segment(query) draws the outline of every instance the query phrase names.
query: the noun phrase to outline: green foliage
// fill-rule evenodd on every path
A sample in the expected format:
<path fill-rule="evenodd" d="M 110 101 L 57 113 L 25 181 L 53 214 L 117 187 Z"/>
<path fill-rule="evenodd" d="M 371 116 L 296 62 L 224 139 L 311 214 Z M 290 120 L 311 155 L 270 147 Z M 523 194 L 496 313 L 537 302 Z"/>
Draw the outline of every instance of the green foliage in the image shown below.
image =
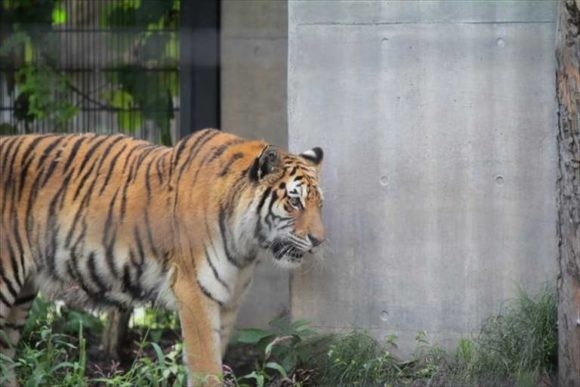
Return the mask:
<path fill-rule="evenodd" d="M 304 320 L 300 320 L 292 322 L 286 317 L 279 317 L 270 322 L 271 330 L 251 329 L 238 330 L 234 335 L 231 341 L 231 345 L 242 344 L 249 344 L 255 346 L 261 355 L 254 371 L 239 378 L 238 382 L 242 387 L 247 382 L 251 381 L 258 386 L 263 386 L 270 383 L 283 381 L 290 382 L 294 373 L 302 366 L 306 365 L 312 356 L 325 346 L 328 336 L 319 336 L 314 330 L 310 329 L 308 322 Z"/>
<path fill-rule="evenodd" d="M 0 23 L 8 28 L 0 30 L 0 69 L 7 82 L 9 93 L 15 96 L 15 117 L 29 132 L 32 123 L 38 120 L 45 120 L 57 131 L 61 129 L 77 115 L 84 103 L 96 104 L 115 113 L 119 128 L 131 134 L 149 122 L 159 131 L 159 143 L 171 145 L 170 123 L 174 116 L 173 100 L 178 94 L 178 48 L 177 32 L 180 0 L 123 0 L 103 3 L 100 24 L 104 30 L 110 29 L 112 33 L 102 35 L 112 38 L 107 49 L 117 51 L 116 56 L 123 59 L 115 63 L 107 63 L 111 68 L 107 71 L 109 86 L 90 85 L 92 88 L 110 90 L 102 93 L 91 90 L 82 90 L 74 84 L 74 80 L 59 68 L 61 41 L 56 34 L 50 33 L 54 27 L 65 24 L 70 18 L 62 0 L 1 0 L 0 5 Z M 2 126 L 2 132 L 12 133 L 15 128 Z M 72 103 L 72 95 L 80 102 Z"/>
<path fill-rule="evenodd" d="M 76 319 L 79 325 L 75 327 L 77 331 L 76 337 L 53 331 L 53 325 L 58 322 L 67 323 L 68 318 L 60 314 L 55 306 L 37 297 L 31 312 L 32 316 L 23 332 L 24 339 L 17 352 L 16 359 L 12 364 L 18 376 L 19 382 L 24 386 L 54 385 L 75 386 L 87 385 L 86 376 L 87 359 L 86 354 L 86 341 L 82 320 Z"/>
<path fill-rule="evenodd" d="M 325 357 L 315 359 L 310 365 L 318 370 L 317 385 L 407 385 L 421 379 L 433 385 L 484 385 L 495 386 L 500 385 L 533 386 L 550 377 L 555 370 L 557 350 L 557 314 L 555 292 L 551 289 L 545 289 L 536 295 L 531 296 L 521 292 L 517 299 L 507 305 L 498 315 L 490 317 L 483 325 L 479 334 L 473 339 L 461 338 L 452 356 L 437 345 L 431 344 L 425 331 L 419 332 L 416 337 L 417 346 L 413 357 L 407 361 L 401 361 L 392 356 L 386 348 L 397 344 L 393 337 L 387 338 L 388 346 L 382 346 L 364 332 L 355 332 L 345 335 L 336 335 Z"/>
<path fill-rule="evenodd" d="M 120 369 L 104 372 L 99 376 L 89 375 L 87 371 L 88 365 L 88 341 L 96 343 L 98 334 L 103 330 L 103 322 L 101 318 L 90 313 L 82 312 L 52 303 L 39 296 L 34 302 L 23 330 L 23 338 L 18 348 L 15 362 L 5 358 L 0 363 L 0 375 L 6 375 L 6 367 L 13 367 L 22 386 L 86 386 L 90 385 L 125 386 L 143 385 L 164 387 L 169 386 L 184 386 L 186 381 L 186 368 L 181 364 L 182 346 L 178 343 L 165 353 L 149 332 L 140 339 L 134 361 L 126 371 Z M 175 315 L 171 313 L 155 313 L 151 308 L 143 311 L 143 322 L 157 328 L 175 326 Z"/>
<path fill-rule="evenodd" d="M 177 27 L 176 22 L 177 13 L 179 9 L 179 0 L 121 0 L 120 1 L 112 2 L 106 8 L 101 19 L 101 26 L 114 27 L 136 27 L 153 29 L 157 26 L 162 25 L 175 28 Z"/>
<path fill-rule="evenodd" d="M 66 98 L 68 79 L 63 75 L 59 74 L 49 67 L 43 66 L 39 66 L 25 65 L 16 72 L 16 80 L 18 84 L 18 95 L 16 99 L 14 116 L 19 120 L 29 122 L 36 120 L 48 120 L 52 122 L 57 130 L 65 123 L 72 118 L 79 112 L 79 108 L 69 102 Z"/>
<path fill-rule="evenodd" d="M 167 145 L 170 144 L 170 129 L 169 124 L 174 115 L 172 96 L 170 88 L 179 81 L 175 74 L 170 75 L 159 71 L 148 71 L 137 65 L 122 65 L 109 74 L 109 80 L 114 84 L 118 85 L 118 89 L 106 95 L 111 105 L 119 110 L 117 113 L 118 125 L 131 133 L 143 125 L 143 120 L 151 120 L 161 132 L 161 142 Z"/>
<path fill-rule="evenodd" d="M 319 372 L 318 382 L 322 385 L 345 386 L 362 386 L 377 385 L 392 379 L 401 373 L 401 369 L 389 351 L 385 350 L 372 338 L 363 332 L 356 331 L 342 336 L 336 336 L 330 345 L 325 357 L 321 358 L 318 366 Z"/>
<path fill-rule="evenodd" d="M 90 383 L 98 383 L 102 385 L 130 387 L 135 386 L 154 386 L 158 387 L 179 386 L 185 386 L 187 379 L 187 372 L 185 368 L 181 363 L 182 353 L 182 344 L 175 344 L 168 353 L 164 353 L 160 346 L 154 342 L 148 342 L 145 337 L 140 344 L 138 352 L 134 362 L 127 372 L 117 372 L 93 379 Z M 147 347 L 152 347 L 156 357 L 155 359 L 143 355 Z"/>
<path fill-rule="evenodd" d="M 557 309 L 556 294 L 553 289 L 546 288 L 533 297 L 521 291 L 516 299 L 503 308 L 500 314 L 491 317 L 484 323 L 478 336 L 473 340 L 464 339 L 459 342 L 454 371 L 460 378 L 474 380 L 480 383 L 498 384 L 498 380 L 508 380 L 517 384 L 528 385 L 526 381 L 533 380 L 535 385 L 541 377 L 546 377 L 554 372 L 557 356 Z"/>
<path fill-rule="evenodd" d="M 546 289 L 534 297 L 523 293 L 515 300 L 502 308 L 501 313 L 488 319 L 477 336 L 460 340 L 454 352 L 448 352 L 432 343 L 426 332 L 417 332 L 415 354 L 408 360 L 400 360 L 391 353 L 396 346 L 396 336 L 388 336 L 385 343 L 380 343 L 363 331 L 325 336 L 316 333 L 305 320 L 292 322 L 285 318 L 278 318 L 271 322 L 269 329 L 246 329 L 236 332 L 232 340 L 232 346 L 251 346 L 259 355 L 252 368 L 237 378 L 231 372 L 227 373 L 225 385 L 241 387 L 252 386 L 294 386 L 317 385 L 350 386 L 426 385 L 441 386 L 451 385 L 472 386 L 533 386 L 547 381 L 554 371 L 556 359 L 556 300 L 554 290 Z M 0 362 L 0 369 L 14 366 L 22 386 L 52 385 L 67 386 L 103 385 L 114 386 L 150 385 L 155 386 L 180 386 L 186 383 L 186 369 L 181 363 L 182 346 L 178 343 L 169 347 L 160 345 L 161 334 L 178 326 L 175 314 L 151 309 L 143 309 L 133 317 L 133 327 L 147 331 L 138 342 L 134 361 L 126 367 L 104 371 L 97 375 L 88 372 L 87 348 L 102 327 L 101 317 L 56 306 L 39 297 L 34 303 L 14 363 L 3 357 Z"/>

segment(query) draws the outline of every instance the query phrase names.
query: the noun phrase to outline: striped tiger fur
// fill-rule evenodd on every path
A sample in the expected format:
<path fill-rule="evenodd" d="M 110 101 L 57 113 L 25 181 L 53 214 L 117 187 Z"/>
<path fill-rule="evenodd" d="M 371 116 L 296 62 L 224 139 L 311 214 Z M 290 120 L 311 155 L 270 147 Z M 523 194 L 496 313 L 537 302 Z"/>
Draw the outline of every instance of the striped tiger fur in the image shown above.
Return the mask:
<path fill-rule="evenodd" d="M 250 141 L 213 129 L 206 129 L 188 136 L 172 147 L 161 146 L 122 135 L 29 135 L 0 137 L 0 327 L 3 332 L 0 351 L 11 358 L 28 311 L 38 290 L 48 295 L 55 294 L 78 305 L 91 306 L 128 306 L 143 301 L 153 301 L 179 312 L 185 351 L 184 359 L 192 375 L 220 375 L 221 361 L 241 301 L 251 281 L 257 253 L 268 249 L 276 262 L 285 267 L 298 267 L 304 256 L 325 239 L 321 217 L 322 196 L 318 179 L 323 153 L 319 147 L 295 156 L 261 141 Z"/>

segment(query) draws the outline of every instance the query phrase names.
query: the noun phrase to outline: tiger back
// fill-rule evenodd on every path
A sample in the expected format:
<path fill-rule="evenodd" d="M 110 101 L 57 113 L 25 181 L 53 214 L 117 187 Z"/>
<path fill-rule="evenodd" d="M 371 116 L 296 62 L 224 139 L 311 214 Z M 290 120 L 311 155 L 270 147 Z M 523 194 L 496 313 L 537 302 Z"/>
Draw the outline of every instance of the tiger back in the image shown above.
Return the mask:
<path fill-rule="evenodd" d="M 179 313 L 185 346 L 185 361 L 193 375 L 220 375 L 221 360 L 242 299 L 251 281 L 258 250 L 269 250 L 277 264 L 294 268 L 325 238 L 320 213 L 322 198 L 318 180 L 322 152 L 318 147 L 299 155 L 292 155 L 260 141 L 250 141 L 209 128 L 185 138 L 173 147 L 163 147 L 122 135 L 26 135 L 0 138 L 0 326 L 3 332 L 0 350 L 11 358 L 29 308 L 38 290 L 84 307 L 130 306 L 151 300 Z"/>

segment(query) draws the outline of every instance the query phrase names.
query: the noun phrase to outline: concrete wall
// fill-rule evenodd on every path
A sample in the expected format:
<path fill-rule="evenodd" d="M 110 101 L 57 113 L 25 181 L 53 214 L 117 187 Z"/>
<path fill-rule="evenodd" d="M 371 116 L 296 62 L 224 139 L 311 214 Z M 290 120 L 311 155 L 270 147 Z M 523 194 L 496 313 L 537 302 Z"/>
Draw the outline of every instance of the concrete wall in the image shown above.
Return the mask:
<path fill-rule="evenodd" d="M 416 332 L 425 329 L 433 340 L 449 346 L 460 336 L 476 329 L 485 317 L 498 310 L 502 302 L 514 295 L 519 285 L 534 290 L 546 281 L 555 282 L 557 249 L 555 196 L 557 165 L 554 70 L 555 2 L 503 2 L 289 1 L 289 57 L 288 80 L 290 150 L 296 151 L 320 144 L 325 150 L 323 181 L 326 199 L 325 214 L 329 243 L 323 267 L 307 267 L 292 281 L 291 308 L 294 318 L 307 318 L 323 329 L 334 330 L 363 326 L 379 338 L 396 333 L 403 353 L 411 350 Z"/>
<path fill-rule="evenodd" d="M 221 39 L 221 61 L 222 129 L 249 138 L 261 138 L 273 144 L 287 148 L 287 105 L 286 101 L 287 51 L 287 6 L 285 1 L 222 0 Z M 258 270 L 247 301 L 244 305 L 238 321 L 240 327 L 265 326 L 275 316 L 288 311 L 289 295 L 289 273 L 273 267 L 269 259 L 264 259 Z"/>

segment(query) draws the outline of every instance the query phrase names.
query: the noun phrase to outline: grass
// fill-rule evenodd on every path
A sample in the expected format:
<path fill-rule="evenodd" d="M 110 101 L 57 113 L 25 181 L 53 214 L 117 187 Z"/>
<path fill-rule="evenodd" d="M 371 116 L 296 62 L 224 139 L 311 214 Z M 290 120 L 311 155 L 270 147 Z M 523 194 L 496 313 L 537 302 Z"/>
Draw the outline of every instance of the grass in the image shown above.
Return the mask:
<path fill-rule="evenodd" d="M 547 288 L 532 296 L 522 292 L 512 301 L 506 304 L 497 315 L 489 317 L 483 324 L 477 335 L 460 340 L 455 350 L 449 351 L 430 343 L 426 332 L 418 332 L 416 339 L 416 350 L 412 358 L 404 361 L 397 359 L 390 351 L 396 344 L 396 337 L 388 337 L 384 343 L 379 343 L 364 332 L 358 331 L 333 337 L 324 356 L 315 358 L 309 365 L 317 371 L 314 385 L 351 386 L 418 385 L 441 386 L 532 386 L 553 384 L 557 358 L 557 304 L 555 290 Z"/>
<path fill-rule="evenodd" d="M 543 378 L 549 378 L 555 371 L 557 356 L 557 304 L 555 290 L 545 289 L 533 297 L 523 292 L 512 302 L 506 305 L 500 313 L 487 319 L 482 326 L 480 333 L 474 341 L 462 340 L 456 352 L 457 374 L 468 380 L 472 380 L 481 384 L 499 384 L 503 383 L 519 385 L 535 385 Z"/>
<path fill-rule="evenodd" d="M 555 291 L 546 289 L 533 296 L 523 293 L 484 322 L 478 334 L 461 340 L 452 352 L 430 343 L 426 332 L 418 332 L 416 339 L 416 352 L 410 359 L 401 360 L 392 354 L 397 338 L 392 335 L 380 343 L 359 329 L 343 335 L 319 335 L 304 321 L 291 322 L 285 319 L 275 319 L 268 330 L 253 329 L 237 331 L 225 361 L 234 369 L 227 368 L 225 385 L 238 387 L 259 386 L 446 386 L 450 385 L 497 386 L 533 386 L 551 383 L 555 371 L 557 347 L 557 317 Z M 133 318 L 132 344 L 125 363 L 104 359 L 97 349 L 103 325 L 103 318 L 61 307 L 39 299 L 35 303 L 17 351 L 17 360 L 10 364 L 7 359 L 0 360 L 0 370 L 13 365 L 22 386 L 52 385 L 57 386 L 184 386 L 187 372 L 181 362 L 181 349 L 175 316 L 166 312 L 142 311 Z"/>
<path fill-rule="evenodd" d="M 139 326 L 134 327 L 137 333 L 133 345 L 132 360 L 125 364 L 105 359 L 98 349 L 99 335 L 103 328 L 103 319 L 88 313 L 81 312 L 58 306 L 39 297 L 35 301 L 23 332 L 23 337 L 17 348 L 16 361 L 5 359 L 0 363 L 0 385 L 8 367 L 14 367 L 21 386 L 87 386 L 91 385 L 112 386 L 185 386 L 186 376 L 186 369 L 181 363 L 181 343 L 176 343 L 163 350 L 157 342 L 161 339 L 159 331 L 167 327 L 156 329 Z M 155 314 L 150 311 L 142 318 L 153 324 L 150 315 Z"/>

